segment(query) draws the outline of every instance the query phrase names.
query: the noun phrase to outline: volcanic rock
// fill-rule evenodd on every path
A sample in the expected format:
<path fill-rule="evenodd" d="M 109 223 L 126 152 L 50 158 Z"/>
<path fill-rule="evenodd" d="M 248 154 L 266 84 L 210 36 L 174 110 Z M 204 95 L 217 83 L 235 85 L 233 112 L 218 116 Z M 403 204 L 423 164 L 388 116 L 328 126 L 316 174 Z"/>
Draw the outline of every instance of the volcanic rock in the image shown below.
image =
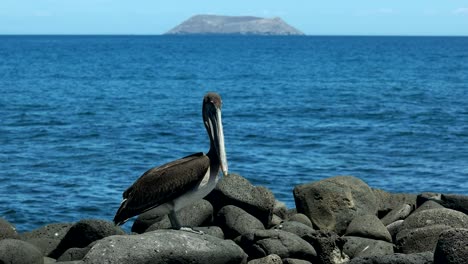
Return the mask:
<path fill-rule="evenodd" d="M 442 232 L 437 243 L 434 255 L 434 264 L 451 264 L 468 263 L 468 229 L 455 228 L 457 229 L 450 229 Z"/>
<path fill-rule="evenodd" d="M 8 238 L 0 240 L 0 263 L 29 264 L 43 264 L 44 260 L 40 250 L 31 244 L 17 239 Z"/>

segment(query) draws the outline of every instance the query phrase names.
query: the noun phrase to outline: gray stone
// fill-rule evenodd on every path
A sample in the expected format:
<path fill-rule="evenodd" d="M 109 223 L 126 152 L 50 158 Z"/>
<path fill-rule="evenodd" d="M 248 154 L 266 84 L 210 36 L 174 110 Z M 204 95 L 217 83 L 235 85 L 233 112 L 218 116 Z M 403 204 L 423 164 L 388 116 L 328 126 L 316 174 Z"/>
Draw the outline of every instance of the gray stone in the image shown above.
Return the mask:
<path fill-rule="evenodd" d="M 310 219 L 304 214 L 300 213 L 297 213 L 292 215 L 287 219 L 290 221 L 296 221 L 304 224 L 312 228 L 313 228 L 313 225 Z"/>
<path fill-rule="evenodd" d="M 159 230 L 136 235 L 118 235 L 107 237 L 98 241 L 90 250 L 83 260 L 85 264 L 111 264 L 115 263 L 124 264 L 155 263 L 174 263 L 187 264 L 208 263 L 213 264 L 230 263 L 235 264 L 247 262 L 247 256 L 240 247 L 230 240 L 224 240 L 208 235 L 201 235 L 189 232 L 176 230 Z"/>
<path fill-rule="evenodd" d="M 263 223 L 256 218 L 242 209 L 238 207 L 232 205 L 228 205 L 220 209 L 216 217 L 215 222 L 224 232 L 225 237 L 230 239 L 249 232 L 256 229 L 264 229 Z"/>
<path fill-rule="evenodd" d="M 273 214 L 270 224 L 271 225 L 270 227 L 276 226 L 277 225 L 283 222 L 283 219 L 278 216 L 274 214 Z"/>
<path fill-rule="evenodd" d="M 468 229 L 461 229 L 460 228 L 447 230 L 442 232 L 437 243 L 434 255 L 434 264 L 453 264 L 468 263 Z"/>
<path fill-rule="evenodd" d="M 262 258 L 250 260 L 248 263 L 249 264 L 281 264 L 283 263 L 282 258 L 275 254 L 271 254 Z"/>
<path fill-rule="evenodd" d="M 0 240 L 0 263 L 5 263 L 5 264 L 9 263 L 20 264 L 43 264 L 44 260 L 40 250 L 31 244 L 17 239 L 8 238 Z"/>
<path fill-rule="evenodd" d="M 421 228 L 406 229 L 401 231 L 397 234 L 395 243 L 399 252 L 407 254 L 413 253 L 417 253 L 429 251 L 434 252 L 437 242 L 441 233 L 446 230 L 451 229 L 451 227 L 444 225 L 429 225 L 431 226 L 419 227 Z"/>
<path fill-rule="evenodd" d="M 441 203 L 444 207 L 448 208 L 462 212 L 466 214 L 468 214 L 468 196 L 464 195 L 450 194 L 442 194 L 441 197 Z"/>
<path fill-rule="evenodd" d="M 310 227 L 299 222 L 293 221 L 286 221 L 274 227 L 274 229 L 278 229 L 281 230 L 295 234 L 304 239 L 306 237 L 312 236 L 316 234 L 318 232 L 317 231 Z"/>
<path fill-rule="evenodd" d="M 97 240 L 101 239 L 108 236 L 114 235 L 125 234 L 125 232 L 119 227 L 115 226 L 112 222 L 101 220 L 90 219 L 86 219 L 78 222 L 73 225 L 66 234 L 61 241 L 55 250 L 49 254 L 49 257 L 56 258 L 60 257 L 67 249 L 75 247 L 82 248 Z"/>
<path fill-rule="evenodd" d="M 6 220 L 2 218 L 0 218 L 0 240 L 9 238 L 12 239 L 19 239 L 19 236 L 17 232 L 15 227 L 11 223 Z"/>
<path fill-rule="evenodd" d="M 445 208 L 437 202 L 430 200 L 429 200 L 425 202 L 417 208 L 416 209 L 413 213 L 414 214 L 424 210 L 432 209 Z"/>
<path fill-rule="evenodd" d="M 313 225 L 317 227 L 321 230 L 327 230 L 337 232 L 339 235 L 344 233 L 348 225 L 355 216 L 361 214 L 377 214 L 378 204 L 376 201 L 376 197 L 370 187 L 364 182 L 356 177 L 348 176 L 338 176 L 315 182 L 294 187 L 294 196 L 298 212 L 303 213 L 312 221 Z"/>
<path fill-rule="evenodd" d="M 413 194 L 401 193 L 390 193 L 383 190 L 377 189 L 372 189 L 378 201 L 378 206 L 379 216 L 382 216 L 404 204 L 410 204 L 414 209 L 417 199 L 417 195 Z"/>
<path fill-rule="evenodd" d="M 203 225 L 211 224 L 213 217 L 213 208 L 211 204 L 206 200 L 202 199 L 197 201 L 190 205 L 182 209 L 176 213 L 178 219 L 182 226 L 193 227 L 197 227 Z M 167 229 L 172 227 L 169 219 L 167 215 L 162 216 L 157 214 L 154 209 L 139 215 L 135 221 L 133 225 L 131 230 L 132 232 L 141 233 L 148 231 L 153 231 L 159 229 Z"/>
<path fill-rule="evenodd" d="M 93 242 L 87 246 L 83 248 L 69 248 L 56 260 L 62 262 L 67 261 L 71 261 L 82 260 L 87 253 L 88 253 L 92 246 L 94 246 L 96 242 L 97 241 Z"/>
<path fill-rule="evenodd" d="M 398 220 L 400 220 L 404 219 L 409 216 L 413 209 L 413 206 L 408 204 L 402 204 L 392 210 L 381 219 L 381 222 L 386 226 Z"/>
<path fill-rule="evenodd" d="M 404 220 L 398 220 L 394 222 L 386 226 L 386 227 L 390 234 L 392 238 L 392 241 L 394 241 L 396 237 L 397 233 L 401 231 L 401 228 L 403 225 Z"/>
<path fill-rule="evenodd" d="M 312 264 L 312 262 L 305 260 L 290 258 L 286 258 L 284 259 L 283 260 L 283 264 Z"/>
<path fill-rule="evenodd" d="M 294 234 L 280 230 L 273 229 L 271 230 L 256 230 L 250 233 L 245 234 L 240 237 L 236 238 L 236 242 L 240 245 L 249 256 L 250 259 L 261 258 L 271 254 L 276 254 L 282 258 L 286 258 L 311 259 L 317 256 L 315 249 L 307 242 Z"/>
<path fill-rule="evenodd" d="M 21 239 L 24 240 L 39 238 L 42 239 L 56 239 L 61 240 L 66 234 L 73 225 L 73 223 L 52 223 L 54 224 L 49 224 L 36 229 L 30 232 L 26 232 L 21 234 Z"/>
<path fill-rule="evenodd" d="M 273 209 L 273 213 L 282 219 L 286 219 L 287 217 L 288 208 L 287 207 L 285 203 L 277 200 L 275 200 L 274 208 Z"/>
<path fill-rule="evenodd" d="M 45 264 L 55 264 L 57 261 L 55 259 L 47 257 L 43 257 L 44 263 Z"/>
<path fill-rule="evenodd" d="M 425 192 L 418 195 L 417 194 L 416 207 L 417 208 L 425 202 L 429 200 L 435 201 L 436 202 L 440 202 L 441 200 L 441 194 L 439 193 Z"/>
<path fill-rule="evenodd" d="M 412 214 L 408 217 L 405 220 L 402 227 L 402 230 L 407 229 L 423 227 L 431 225 L 444 225 L 449 226 L 455 228 L 468 228 L 468 215 L 451 209 L 443 208 L 439 208 L 435 209 L 430 209 L 417 212 Z"/>
<path fill-rule="evenodd" d="M 349 261 L 349 257 L 343 253 L 343 247 L 346 241 L 345 239 L 337 235 L 336 233 L 327 231 L 316 231 L 305 234 L 302 238 L 311 244 L 317 252 L 317 256 L 314 260 L 314 262 L 324 264 L 332 264 L 345 263 Z"/>
<path fill-rule="evenodd" d="M 354 218 L 349 225 L 346 230 L 345 235 L 350 236 L 356 236 L 373 239 L 384 240 L 382 241 L 392 242 L 392 239 L 390 233 L 380 220 L 374 215 L 366 214 L 363 215 L 359 215 Z"/>
<path fill-rule="evenodd" d="M 343 249 L 344 253 L 348 255 L 352 259 L 356 257 L 363 257 L 380 255 L 384 255 L 393 254 L 394 252 L 393 248 L 393 244 L 385 241 L 366 238 L 360 237 L 349 236 L 345 236 L 346 240 Z"/>
<path fill-rule="evenodd" d="M 56 249 L 60 241 L 59 239 L 41 238 L 30 238 L 32 239 L 23 240 L 35 246 L 40 250 L 42 255 L 44 256 L 48 256 L 52 251 Z"/>
<path fill-rule="evenodd" d="M 220 180 L 215 188 L 206 198 L 213 206 L 215 212 L 216 212 L 226 205 L 233 205 L 243 209 L 261 221 L 265 227 L 270 226 L 270 223 L 273 213 L 274 206 L 276 201 L 272 192 L 263 186 L 254 187 L 248 180 L 237 174 L 230 174 L 224 177 Z"/>
<path fill-rule="evenodd" d="M 432 252 L 422 252 L 424 253 L 407 254 L 395 253 L 395 254 L 380 256 L 358 257 L 351 260 L 348 264 L 432 264 L 433 255 Z"/>
<path fill-rule="evenodd" d="M 85 263 L 81 260 L 78 260 L 74 261 L 68 261 L 60 262 L 56 262 L 56 264 L 83 264 Z"/>
<path fill-rule="evenodd" d="M 223 239 L 225 238 L 223 230 L 220 227 L 216 226 L 207 226 L 205 227 L 197 227 L 196 230 L 201 231 L 204 233 L 204 234 L 213 236 L 218 238 Z"/>

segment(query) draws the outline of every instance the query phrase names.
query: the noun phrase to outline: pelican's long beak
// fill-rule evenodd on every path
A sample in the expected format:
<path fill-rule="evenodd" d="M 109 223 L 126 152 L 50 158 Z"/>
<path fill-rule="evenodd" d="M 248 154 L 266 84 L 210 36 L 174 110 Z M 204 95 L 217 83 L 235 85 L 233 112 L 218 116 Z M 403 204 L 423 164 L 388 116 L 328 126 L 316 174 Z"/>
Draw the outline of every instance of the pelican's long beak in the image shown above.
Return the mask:
<path fill-rule="evenodd" d="M 217 130 L 218 154 L 219 156 L 221 169 L 224 176 L 228 176 L 228 167 L 225 148 L 224 137 L 223 127 L 222 123 L 221 110 L 217 108 L 216 111 L 217 120 L 216 120 L 218 131 Z"/>

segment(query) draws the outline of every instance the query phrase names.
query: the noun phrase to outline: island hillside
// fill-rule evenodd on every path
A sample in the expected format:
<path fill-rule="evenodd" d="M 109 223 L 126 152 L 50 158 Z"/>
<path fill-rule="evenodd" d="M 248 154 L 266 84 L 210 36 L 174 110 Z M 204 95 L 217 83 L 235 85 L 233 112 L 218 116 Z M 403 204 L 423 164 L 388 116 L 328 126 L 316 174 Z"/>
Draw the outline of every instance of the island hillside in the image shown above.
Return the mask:
<path fill-rule="evenodd" d="M 278 35 L 282 36 L 287 35 L 303 35 L 305 34 L 289 25 L 280 18 L 279 17 L 271 18 L 265 18 L 250 16 L 231 16 L 209 15 L 197 15 L 192 17 L 170 30 L 164 34 L 171 35 Z"/>

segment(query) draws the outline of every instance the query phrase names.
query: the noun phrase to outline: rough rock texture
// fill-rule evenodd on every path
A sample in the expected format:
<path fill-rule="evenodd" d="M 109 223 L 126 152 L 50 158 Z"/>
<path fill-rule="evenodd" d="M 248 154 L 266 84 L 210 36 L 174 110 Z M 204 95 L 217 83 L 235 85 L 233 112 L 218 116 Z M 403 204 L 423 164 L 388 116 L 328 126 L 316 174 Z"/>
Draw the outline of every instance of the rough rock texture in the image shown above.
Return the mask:
<path fill-rule="evenodd" d="M 260 229 L 265 229 L 262 223 L 256 218 L 242 209 L 238 207 L 231 205 L 225 206 L 219 211 L 215 220 L 215 223 L 223 229 L 225 237 L 231 239 L 243 234 L 250 232 L 251 230 Z"/>
<path fill-rule="evenodd" d="M 349 256 L 352 259 L 356 257 L 363 257 L 381 255 L 386 255 L 394 253 L 393 247 L 394 247 L 392 243 L 387 242 L 380 240 L 371 239 L 367 238 L 350 236 L 345 236 L 346 242 L 343 248 L 343 252 Z"/>
<path fill-rule="evenodd" d="M 221 239 L 225 239 L 224 233 L 222 229 L 220 227 L 216 226 L 206 226 L 204 227 L 199 227 L 195 228 L 195 230 L 203 232 L 204 234 L 213 236 Z"/>
<path fill-rule="evenodd" d="M 54 250 L 55 250 L 60 242 L 61 241 L 57 239 L 43 238 L 34 238 L 25 240 L 24 241 L 33 245 L 40 250 L 42 255 L 47 256 Z"/>
<path fill-rule="evenodd" d="M 190 205 L 182 209 L 178 212 L 176 212 L 177 217 L 180 222 L 182 226 L 195 227 L 210 223 L 213 218 L 213 208 L 211 204 L 206 200 L 202 199 L 197 201 Z M 171 228 L 171 224 L 169 219 L 167 215 L 162 216 L 155 213 L 155 210 L 150 210 L 138 216 L 133 225 L 131 231 L 138 233 L 142 233 L 146 231 L 153 231 L 159 229 L 164 229 Z"/>
<path fill-rule="evenodd" d="M 285 203 L 277 200 L 275 200 L 275 202 L 273 210 L 273 214 L 277 215 L 278 216 L 282 219 L 286 219 L 287 217 L 287 211 L 288 211 L 287 207 Z"/>
<path fill-rule="evenodd" d="M 343 253 L 343 246 L 346 241 L 344 238 L 338 236 L 336 233 L 324 231 L 315 231 L 306 233 L 301 237 L 308 242 L 313 246 L 317 253 L 317 257 L 312 260 L 316 264 L 334 264 L 345 263 L 349 261 L 349 257 Z"/>
<path fill-rule="evenodd" d="M 291 258 L 286 258 L 284 259 L 283 260 L 283 264 L 312 264 L 312 262 L 304 260 Z"/>
<path fill-rule="evenodd" d="M 408 204 L 403 204 L 395 208 L 385 215 L 381 220 L 382 223 L 386 226 L 398 220 L 400 220 L 404 219 L 409 216 L 413 209 L 413 206 Z"/>
<path fill-rule="evenodd" d="M 73 223 L 52 223 L 54 224 L 49 224 L 36 229 L 30 232 L 26 232 L 21 234 L 21 239 L 24 240 L 39 238 L 52 239 L 56 239 L 61 240 L 66 234 L 73 225 Z"/>
<path fill-rule="evenodd" d="M 389 232 L 380 220 L 374 215 L 365 214 L 363 215 L 359 215 L 354 218 L 351 222 L 347 228 L 345 235 L 350 236 L 356 236 L 373 239 L 381 240 L 389 242 L 393 242 L 391 236 Z"/>
<path fill-rule="evenodd" d="M 250 264 L 282 264 L 283 262 L 280 256 L 279 256 L 275 254 L 272 254 L 265 257 L 257 259 L 251 260 L 247 263 Z"/>
<path fill-rule="evenodd" d="M 286 23 L 280 18 L 277 17 L 273 18 L 265 18 L 249 16 L 230 16 L 208 15 L 197 15 L 190 18 L 166 33 L 167 34 L 185 35 L 190 34 L 229 34 L 252 35 L 302 35 L 304 34 Z"/>
<path fill-rule="evenodd" d="M 425 202 L 417 208 L 416 209 L 413 213 L 419 213 L 417 212 L 430 209 L 445 208 L 445 207 L 434 201 L 430 200 L 429 200 Z"/>
<path fill-rule="evenodd" d="M 434 255 L 434 264 L 451 264 L 468 263 L 468 229 L 451 229 L 442 232 L 437 243 Z"/>
<path fill-rule="evenodd" d="M 0 218 L 0 240 L 9 238 L 14 239 L 18 239 L 19 237 L 18 233 L 16 232 L 16 228 L 10 223 L 6 220 L 2 218 Z"/>
<path fill-rule="evenodd" d="M 0 240 L 0 263 L 11 264 L 9 263 L 16 264 L 42 264 L 44 261 L 43 256 L 39 250 L 34 246 L 29 243 L 16 239 L 11 239 L 8 238 Z"/>
<path fill-rule="evenodd" d="M 264 257 L 271 254 L 276 254 L 282 258 L 295 258 L 308 260 L 314 258 L 317 254 L 314 248 L 304 240 L 294 234 L 280 230 L 255 230 L 250 233 L 245 234 L 235 240 L 249 256 L 249 259 L 255 259 Z"/>
<path fill-rule="evenodd" d="M 423 227 L 419 228 L 407 229 L 401 231 L 397 234 L 395 243 L 399 252 L 407 254 L 414 253 L 424 252 L 429 251 L 433 252 L 438 240 L 441 233 L 446 230 L 451 229 L 451 227 L 444 225 L 431 225 Z"/>
<path fill-rule="evenodd" d="M 272 216 L 275 203 L 275 199 L 273 193 L 266 188 L 261 186 L 257 187 L 253 186 L 248 180 L 237 174 L 230 174 L 224 177 L 220 180 L 215 188 L 206 198 L 213 206 L 215 213 L 221 209 L 224 205 L 234 205 L 246 211 L 261 221 L 265 227 L 269 227 Z"/>
<path fill-rule="evenodd" d="M 82 248 L 97 240 L 101 239 L 108 236 L 122 234 L 126 234 L 121 228 L 116 226 L 112 223 L 108 221 L 100 220 L 89 219 L 85 219 L 78 222 L 73 225 L 66 234 L 63 238 L 57 248 L 48 256 L 56 259 L 62 255 L 67 249 L 75 247 Z"/>
<path fill-rule="evenodd" d="M 383 190 L 377 189 L 372 189 L 374 194 L 378 201 L 378 206 L 379 216 L 382 216 L 386 214 L 390 211 L 395 209 L 395 208 L 399 207 L 403 204 L 408 204 L 415 208 L 417 197 L 418 196 L 413 194 L 399 193 L 390 193 Z"/>
<path fill-rule="evenodd" d="M 274 227 L 274 229 L 277 229 L 292 233 L 297 235 L 302 238 L 304 238 L 310 236 L 316 235 L 317 231 L 310 227 L 299 222 L 293 221 L 286 221 Z"/>
<path fill-rule="evenodd" d="M 425 253 L 407 254 L 403 254 L 397 253 L 389 255 L 380 256 L 360 257 L 355 258 L 351 260 L 348 264 L 432 264 L 433 255 L 432 252 L 423 252 Z"/>
<path fill-rule="evenodd" d="M 401 231 L 401 228 L 403 225 L 404 220 L 398 220 L 386 226 L 387 230 L 388 230 L 392 238 L 392 241 L 395 241 L 397 233 Z"/>
<path fill-rule="evenodd" d="M 122 264 L 157 263 L 178 263 L 185 264 L 208 263 L 212 264 L 225 263 L 230 263 L 235 264 L 242 263 L 246 263 L 247 257 L 240 247 L 236 245 L 233 241 L 220 239 L 209 235 L 201 235 L 183 231 L 171 230 L 158 230 L 138 235 L 119 235 L 107 237 L 98 241 L 90 250 L 83 260 L 87 264 L 105 264 L 118 263 Z"/>
<path fill-rule="evenodd" d="M 304 224 L 312 228 L 313 228 L 313 225 L 311 221 L 306 215 L 299 213 L 298 214 L 294 214 L 287 219 L 290 221 L 296 221 Z"/>
<path fill-rule="evenodd" d="M 427 192 L 421 194 L 417 196 L 417 205 L 419 206 L 423 203 L 429 200 L 436 202 L 447 208 L 459 211 L 468 214 L 468 196 L 463 195 L 451 194 L 447 194 L 433 193 Z"/>
<path fill-rule="evenodd" d="M 438 208 L 436 209 L 431 209 L 420 211 L 416 213 L 411 214 L 408 218 L 406 218 L 403 225 L 402 230 L 407 229 L 423 227 L 430 225 L 444 225 L 449 226 L 455 228 L 468 228 L 468 215 L 451 209 L 443 208 Z"/>
<path fill-rule="evenodd" d="M 377 215 L 378 206 L 377 199 L 370 187 L 360 179 L 350 176 L 338 176 L 315 182 L 294 187 L 294 196 L 298 212 L 303 213 L 310 218 L 313 224 L 322 230 L 328 230 L 337 232 L 339 234 L 343 234 L 351 220 L 357 215 L 364 214 L 368 214 Z"/>
<path fill-rule="evenodd" d="M 83 248 L 70 248 L 63 253 L 63 254 L 56 260 L 60 262 L 69 261 L 82 260 L 87 253 L 88 253 L 91 248 L 91 247 L 95 245 L 96 241 Z"/>

